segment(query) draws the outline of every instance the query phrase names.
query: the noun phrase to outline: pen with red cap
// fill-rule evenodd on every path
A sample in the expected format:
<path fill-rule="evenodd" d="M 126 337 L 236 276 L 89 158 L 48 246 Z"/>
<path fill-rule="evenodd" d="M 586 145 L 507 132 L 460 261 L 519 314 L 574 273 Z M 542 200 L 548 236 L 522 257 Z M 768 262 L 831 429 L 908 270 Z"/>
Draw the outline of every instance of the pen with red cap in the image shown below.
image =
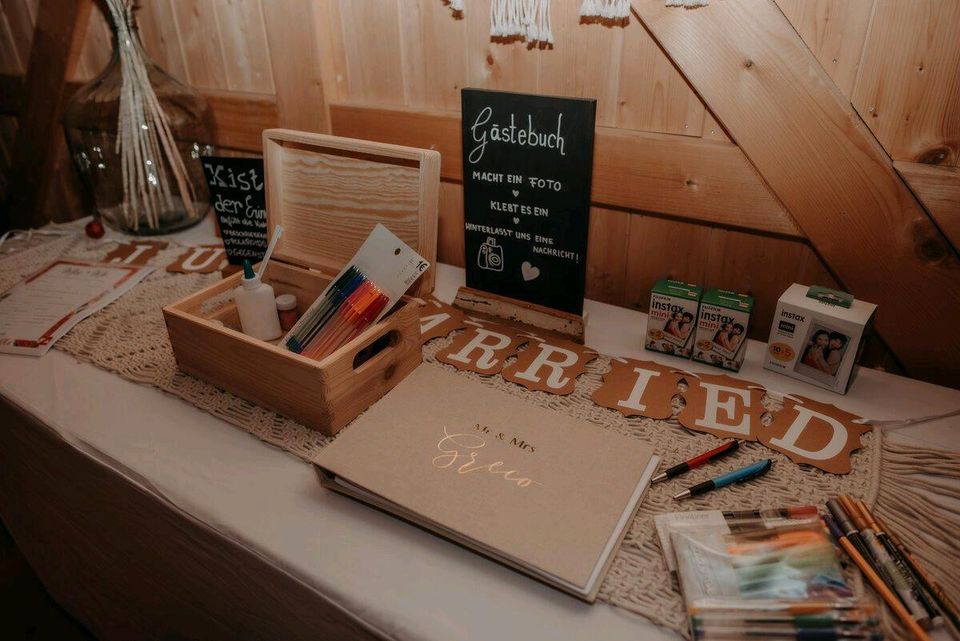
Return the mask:
<path fill-rule="evenodd" d="M 740 440 L 731 440 L 716 448 L 673 466 L 653 477 L 651 482 L 655 483 L 673 478 L 690 470 L 698 467 L 712 461 L 726 456 L 738 450 L 740 444 Z"/>

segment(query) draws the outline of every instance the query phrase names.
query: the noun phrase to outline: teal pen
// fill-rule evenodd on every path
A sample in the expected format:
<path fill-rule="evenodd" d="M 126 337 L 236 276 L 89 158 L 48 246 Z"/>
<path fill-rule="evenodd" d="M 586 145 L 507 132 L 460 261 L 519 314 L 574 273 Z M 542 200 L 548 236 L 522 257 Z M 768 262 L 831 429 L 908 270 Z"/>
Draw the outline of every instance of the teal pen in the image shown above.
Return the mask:
<path fill-rule="evenodd" d="M 722 475 L 707 481 L 693 486 L 675 495 L 674 498 L 678 500 L 698 495 L 735 483 L 741 483 L 758 477 L 766 473 L 772 466 L 772 459 L 764 459 L 735 471 Z"/>

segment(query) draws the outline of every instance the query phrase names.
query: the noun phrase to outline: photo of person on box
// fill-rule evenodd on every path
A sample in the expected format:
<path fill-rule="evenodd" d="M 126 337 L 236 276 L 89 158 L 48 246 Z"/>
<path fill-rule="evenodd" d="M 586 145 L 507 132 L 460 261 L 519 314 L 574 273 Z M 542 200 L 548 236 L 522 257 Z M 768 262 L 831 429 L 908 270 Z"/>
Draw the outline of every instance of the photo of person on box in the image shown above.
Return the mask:
<path fill-rule="evenodd" d="M 674 311 L 670 316 L 664 327 L 664 332 L 674 336 L 681 337 L 682 314 L 678 311 Z"/>
<path fill-rule="evenodd" d="M 798 369 L 802 366 L 809 367 L 834 377 L 842 361 L 844 352 L 849 339 L 842 333 L 821 328 L 815 331 L 808 343 L 798 364 Z"/>
<path fill-rule="evenodd" d="M 694 325 L 694 315 L 689 312 L 674 311 L 668 315 L 664 322 L 661 339 L 674 345 L 663 344 L 661 350 L 671 354 L 674 350 L 674 346 L 682 349 L 686 344 L 689 336 Z"/>
<path fill-rule="evenodd" d="M 734 325 L 728 322 L 723 324 L 713 337 L 713 342 L 724 349 L 730 351 L 734 351 L 736 343 L 740 341 L 733 342 Z"/>

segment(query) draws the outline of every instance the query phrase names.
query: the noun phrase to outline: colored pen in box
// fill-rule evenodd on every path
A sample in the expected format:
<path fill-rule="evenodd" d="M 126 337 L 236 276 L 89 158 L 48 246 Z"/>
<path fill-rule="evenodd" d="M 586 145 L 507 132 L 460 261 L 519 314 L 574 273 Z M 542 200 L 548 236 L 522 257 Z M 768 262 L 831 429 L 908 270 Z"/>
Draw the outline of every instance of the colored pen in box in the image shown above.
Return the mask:
<path fill-rule="evenodd" d="M 335 312 L 329 322 L 311 344 L 309 350 L 315 354 L 323 351 L 340 336 L 351 327 L 358 323 L 370 306 L 374 304 L 381 294 L 378 288 L 371 281 L 366 281 L 359 286 L 344 302 Z"/>
<path fill-rule="evenodd" d="M 358 336 L 366 329 L 371 326 L 376 318 L 386 306 L 389 300 L 387 296 L 381 293 L 364 309 L 358 311 L 344 329 L 338 334 L 332 337 L 319 354 L 318 358 L 321 359 L 345 345 Z"/>
<path fill-rule="evenodd" d="M 286 345 L 292 351 L 299 353 L 303 351 L 306 346 L 328 319 L 331 314 L 358 285 L 365 280 L 362 273 L 355 267 L 351 266 L 334 282 L 325 294 L 325 298 L 319 305 L 313 306 L 306 312 L 295 330 L 287 340 Z"/>
<path fill-rule="evenodd" d="M 324 299 L 312 312 L 308 311 L 309 317 L 304 325 L 295 332 L 296 345 L 290 345 L 290 340 L 287 345 L 292 348 L 297 347 L 294 351 L 302 351 L 323 327 L 332 314 L 357 287 L 364 282 L 365 278 L 356 268 L 351 267 L 336 281 L 325 294 Z"/>
<path fill-rule="evenodd" d="M 673 466 L 653 477 L 651 482 L 655 483 L 670 479 L 712 461 L 726 456 L 738 450 L 741 441 L 735 440 L 731 440 L 716 448 Z"/>
<path fill-rule="evenodd" d="M 362 273 L 358 272 L 340 288 L 327 306 L 322 315 L 302 340 L 302 349 L 306 350 L 307 348 L 334 317 L 336 313 L 350 296 L 367 281 L 365 277 Z"/>
<path fill-rule="evenodd" d="M 315 335 L 306 344 L 302 354 L 311 358 L 317 358 L 322 349 L 331 338 L 345 326 L 348 317 L 352 316 L 356 310 L 366 306 L 376 287 L 369 281 L 364 280 L 334 309 Z"/>
<path fill-rule="evenodd" d="M 699 495 L 732 484 L 745 482 L 756 478 L 766 473 L 772 466 L 772 459 L 765 459 L 734 471 L 693 486 L 675 495 L 674 499 L 678 500 Z"/>
<path fill-rule="evenodd" d="M 350 340 L 371 324 L 387 304 L 388 299 L 375 285 L 367 281 L 345 300 L 329 323 L 306 349 L 304 355 L 319 360 Z"/>

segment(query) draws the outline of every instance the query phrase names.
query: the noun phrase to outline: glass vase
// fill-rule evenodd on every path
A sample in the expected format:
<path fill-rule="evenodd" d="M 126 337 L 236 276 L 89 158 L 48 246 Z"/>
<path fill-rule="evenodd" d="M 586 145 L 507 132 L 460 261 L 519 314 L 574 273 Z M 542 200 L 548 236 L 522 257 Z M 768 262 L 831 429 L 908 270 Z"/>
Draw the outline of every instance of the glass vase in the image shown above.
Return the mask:
<path fill-rule="evenodd" d="M 106 2 L 113 39 L 113 50 L 109 63 L 99 75 L 76 92 L 67 105 L 64 117 L 65 134 L 72 158 L 102 220 L 115 229 L 139 235 L 160 235 L 187 228 L 201 221 L 209 208 L 207 189 L 199 156 L 212 153 L 212 115 L 208 104 L 198 92 L 179 82 L 150 60 L 142 48 L 132 7 L 120 12 L 121 0 Z M 123 154 L 122 145 L 127 145 L 128 153 Z"/>

